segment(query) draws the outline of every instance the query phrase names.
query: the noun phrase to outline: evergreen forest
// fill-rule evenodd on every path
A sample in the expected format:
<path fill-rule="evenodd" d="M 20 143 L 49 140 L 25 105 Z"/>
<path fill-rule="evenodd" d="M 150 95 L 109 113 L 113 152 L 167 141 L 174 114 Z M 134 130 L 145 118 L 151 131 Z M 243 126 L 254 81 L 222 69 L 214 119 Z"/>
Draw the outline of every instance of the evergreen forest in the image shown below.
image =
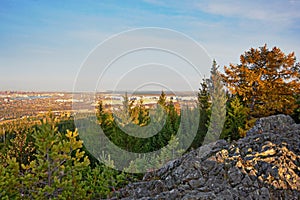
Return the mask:
<path fill-rule="evenodd" d="M 222 74 L 216 61 L 212 62 L 210 78 L 199 80 L 199 89 L 197 93 L 197 100 L 194 107 L 187 105 L 176 106 L 176 99 L 167 100 L 166 92 L 162 90 L 157 102 L 155 111 L 145 106 L 143 100 L 132 100 L 125 94 L 123 98 L 123 104 L 119 111 L 115 113 L 108 109 L 99 101 L 96 108 L 96 114 L 93 118 L 85 117 L 74 122 L 74 116 L 70 115 L 55 116 L 50 112 L 42 117 L 19 119 L 0 125 L 0 199 L 92 199 L 109 198 L 120 188 L 127 184 L 141 179 L 145 171 L 155 170 L 171 160 L 187 152 L 207 143 L 222 139 L 232 142 L 246 136 L 246 132 L 254 125 L 256 119 L 277 114 L 283 114 L 290 115 L 298 124 L 300 120 L 300 65 L 296 60 L 294 53 L 285 54 L 277 47 L 269 48 L 265 45 L 258 48 L 252 48 L 244 52 L 240 57 L 240 63 L 225 66 Z M 101 128 L 106 137 L 115 145 L 127 152 L 141 153 L 154 152 L 151 159 L 144 157 L 138 156 L 126 164 L 124 170 L 115 169 L 126 156 L 116 152 L 107 155 L 106 151 L 109 147 L 104 145 L 99 148 L 91 149 L 92 143 L 102 139 L 92 134 L 97 128 Z M 140 129 L 139 136 L 150 135 L 147 131 L 157 133 L 149 137 L 138 137 L 126 134 L 132 129 L 133 133 L 137 128 L 144 128 L 154 123 L 149 129 Z M 82 129 L 80 125 L 87 121 L 95 120 L 95 124 Z"/>

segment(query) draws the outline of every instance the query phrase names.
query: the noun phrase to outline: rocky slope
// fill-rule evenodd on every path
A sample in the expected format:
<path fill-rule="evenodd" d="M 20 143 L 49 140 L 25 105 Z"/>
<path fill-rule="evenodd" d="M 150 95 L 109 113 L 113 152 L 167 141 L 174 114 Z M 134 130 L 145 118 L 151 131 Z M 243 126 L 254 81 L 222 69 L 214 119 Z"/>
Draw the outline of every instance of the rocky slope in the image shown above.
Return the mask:
<path fill-rule="evenodd" d="M 253 129 L 249 130 L 246 137 L 230 144 L 223 140 L 203 146 L 185 155 L 181 158 L 168 163 L 162 168 L 156 171 L 145 174 L 143 181 L 130 184 L 121 190 L 115 198 L 128 199 L 237 199 L 300 199 L 300 124 L 296 124 L 289 116 L 281 115 L 258 119 Z"/>

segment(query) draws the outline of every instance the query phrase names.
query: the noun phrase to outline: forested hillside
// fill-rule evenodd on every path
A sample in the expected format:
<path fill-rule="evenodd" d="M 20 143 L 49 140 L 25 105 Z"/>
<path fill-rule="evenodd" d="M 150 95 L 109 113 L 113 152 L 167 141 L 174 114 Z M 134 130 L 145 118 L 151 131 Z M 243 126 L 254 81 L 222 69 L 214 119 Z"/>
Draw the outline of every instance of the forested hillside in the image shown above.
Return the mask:
<path fill-rule="evenodd" d="M 154 111 L 145 106 L 142 99 L 138 101 L 129 99 L 127 95 L 124 96 L 123 104 L 115 114 L 112 110 L 105 109 L 101 101 L 98 105 L 96 111 L 97 126 L 101 127 L 108 139 L 125 151 L 142 153 L 155 151 L 164 147 L 169 143 L 168 149 L 163 150 L 154 157 L 155 163 L 151 163 L 142 157 L 138 157 L 129 164 L 123 172 L 113 169 L 118 161 L 111 159 L 112 155 L 98 152 L 106 162 L 102 164 L 94 153 L 85 146 L 89 141 L 84 141 L 79 130 L 77 130 L 72 116 L 53 116 L 50 112 L 41 119 L 22 119 L 0 125 L 0 199 L 91 199 L 108 198 L 116 194 L 119 189 L 127 184 L 141 179 L 145 170 L 152 171 L 153 167 L 160 168 L 168 161 L 172 160 L 183 154 L 181 145 L 191 137 L 190 132 L 196 132 L 188 151 L 196 149 L 202 145 L 224 138 L 229 144 L 246 136 L 247 131 L 252 127 L 257 119 L 277 114 L 283 114 L 290 115 L 298 124 L 300 119 L 300 65 L 296 61 L 294 53 L 284 54 L 277 46 L 269 50 L 266 45 L 256 49 L 252 48 L 240 56 L 240 64 L 225 66 L 223 74 L 214 60 L 212 65 L 210 78 L 199 81 L 201 85 L 197 94 L 198 99 L 195 107 L 190 107 L 186 105 L 175 106 L 176 100 L 167 100 L 165 92 L 163 90 L 156 105 L 156 113 L 150 113 Z M 166 120 L 155 136 L 144 138 L 129 136 L 122 128 L 129 130 L 135 126 L 144 127 L 156 122 L 150 119 Z M 159 119 L 160 113 L 165 113 L 165 119 Z M 151 114 L 157 114 L 158 118 L 150 118 Z M 113 155 L 121 160 L 123 155 Z M 133 171 L 142 173 L 128 173 L 124 171 Z M 179 142 L 178 133 L 182 135 Z M 94 141 L 100 138 L 90 138 Z M 151 131 L 155 131 L 156 125 Z"/>

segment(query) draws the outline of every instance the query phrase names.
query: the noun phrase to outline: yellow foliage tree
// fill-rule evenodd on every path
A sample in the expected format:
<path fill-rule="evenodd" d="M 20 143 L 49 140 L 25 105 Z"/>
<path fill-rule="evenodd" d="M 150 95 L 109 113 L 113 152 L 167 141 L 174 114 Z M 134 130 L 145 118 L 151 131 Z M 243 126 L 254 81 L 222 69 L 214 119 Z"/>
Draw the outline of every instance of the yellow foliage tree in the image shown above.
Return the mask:
<path fill-rule="evenodd" d="M 293 112 L 296 107 L 296 95 L 299 94 L 300 88 L 300 67 L 299 63 L 296 63 L 296 59 L 294 53 L 284 54 L 279 48 L 275 47 L 269 50 L 266 45 L 257 49 L 252 48 L 239 57 L 241 64 L 236 65 L 232 64 L 228 67 L 224 67 L 225 74 L 223 74 L 224 81 L 226 82 L 228 87 L 232 93 L 241 97 L 246 106 L 250 108 L 250 115 L 254 117 L 261 117 L 279 113 L 290 114 Z"/>

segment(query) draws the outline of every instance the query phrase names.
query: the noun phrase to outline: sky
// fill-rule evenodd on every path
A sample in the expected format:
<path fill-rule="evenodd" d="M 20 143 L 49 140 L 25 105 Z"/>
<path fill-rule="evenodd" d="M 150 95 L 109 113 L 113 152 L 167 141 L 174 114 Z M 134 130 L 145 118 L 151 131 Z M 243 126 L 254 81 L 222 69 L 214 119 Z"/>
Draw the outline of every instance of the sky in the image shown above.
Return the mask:
<path fill-rule="evenodd" d="M 189 0 L 183 1 L 177 0 L 169 1 L 163 0 L 115 1 L 101 0 L 74 1 L 6 0 L 0 0 L 0 91 L 6 90 L 37 91 L 72 91 L 76 87 L 76 81 L 81 75 L 82 68 L 99 45 L 115 35 L 134 29 L 140 29 L 146 27 L 157 27 L 166 30 L 173 30 L 179 34 L 183 34 L 199 44 L 211 59 L 215 59 L 222 70 L 223 66 L 227 66 L 231 63 L 238 64 L 240 55 L 252 47 L 257 48 L 267 44 L 269 48 L 276 46 L 286 53 L 295 52 L 296 58 L 300 57 L 300 0 L 275 0 L 271 1 L 255 0 L 250 1 L 218 0 Z M 122 74 L 117 73 L 125 59 L 117 65 L 99 81 L 99 73 L 97 83 L 85 83 L 84 80 L 89 81 L 89 76 L 79 81 L 83 89 L 94 89 L 98 83 L 103 85 L 99 89 L 128 89 L 123 87 L 117 87 L 114 83 L 128 87 L 141 88 L 143 83 L 133 81 L 135 85 L 125 84 L 140 77 L 148 77 L 149 81 L 143 85 L 151 82 L 151 77 L 156 78 L 155 83 L 168 76 L 169 81 L 161 84 L 158 88 L 165 84 L 171 84 L 165 87 L 175 90 L 182 84 L 177 81 L 189 66 L 181 65 L 183 72 L 174 70 L 168 71 L 168 66 L 181 62 L 160 63 L 153 66 L 145 66 L 146 73 L 139 68 L 126 78 L 129 68 Z M 157 52 L 148 54 L 143 54 L 135 53 L 133 59 L 142 58 L 131 67 L 142 66 L 142 62 L 150 63 L 145 57 L 150 58 L 155 56 Z M 193 80 L 191 87 L 195 89 L 199 84 L 201 80 L 196 80 L 187 72 L 185 80 Z M 154 34 L 150 35 L 163 43 L 167 38 Z M 156 57 L 173 59 L 169 52 L 163 57 L 163 53 Z M 180 40 L 173 40 L 174 45 L 180 48 L 182 44 Z M 112 52 L 120 47 L 112 46 L 107 52 Z M 100 61 L 105 55 L 97 55 Z M 140 36 L 145 38 L 149 32 Z M 127 60 L 127 64 L 133 62 Z"/>

